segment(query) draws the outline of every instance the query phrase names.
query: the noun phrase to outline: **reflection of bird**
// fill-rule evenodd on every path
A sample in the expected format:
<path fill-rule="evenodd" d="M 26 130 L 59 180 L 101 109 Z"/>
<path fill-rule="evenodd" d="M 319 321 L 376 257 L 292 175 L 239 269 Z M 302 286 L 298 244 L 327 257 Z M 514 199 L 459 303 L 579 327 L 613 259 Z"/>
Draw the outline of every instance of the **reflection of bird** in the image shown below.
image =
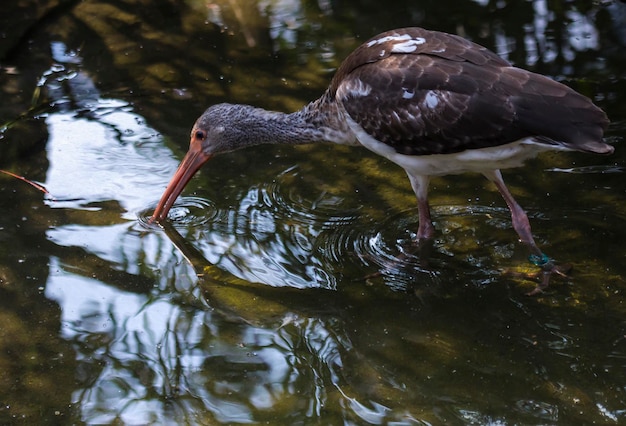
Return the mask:
<path fill-rule="evenodd" d="M 418 201 L 419 223 L 416 239 L 430 239 L 434 233 L 427 198 L 428 177 L 479 171 L 496 185 L 511 211 L 513 225 L 522 241 L 528 245 L 537 264 L 550 263 L 535 244 L 527 216 L 504 184 L 499 169 L 519 166 L 540 152 L 550 150 L 573 150 L 601 154 L 613 153 L 613 147 L 602 142 L 603 133 L 608 123 L 606 115 L 587 98 L 561 84 L 543 76 L 514 67 L 485 48 L 454 35 L 415 28 L 394 30 L 378 35 L 357 48 L 342 64 L 322 97 L 292 114 L 273 112 L 244 105 L 220 104 L 208 108 L 196 122 L 191 133 L 190 148 L 158 204 L 151 220 L 162 221 L 190 178 L 210 158 L 217 154 L 264 143 L 283 144 L 301 144 L 323 141 L 351 145 L 362 145 L 405 168 Z"/>

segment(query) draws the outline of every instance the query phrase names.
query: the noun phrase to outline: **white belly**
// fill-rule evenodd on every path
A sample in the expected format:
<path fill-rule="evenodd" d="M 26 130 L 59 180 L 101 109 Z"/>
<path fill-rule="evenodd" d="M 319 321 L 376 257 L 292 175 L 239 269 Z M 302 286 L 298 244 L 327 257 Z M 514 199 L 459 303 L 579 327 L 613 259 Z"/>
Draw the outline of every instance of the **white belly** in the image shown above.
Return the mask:
<path fill-rule="evenodd" d="M 500 146 L 477 149 L 473 149 L 451 154 L 413 155 L 399 154 L 391 147 L 375 139 L 367 133 L 357 124 L 348 117 L 348 123 L 361 145 L 403 167 L 409 174 L 417 176 L 439 176 L 469 172 L 483 173 L 484 171 L 519 167 L 527 160 L 534 157 L 541 152 L 552 150 L 568 150 L 561 146 L 542 144 L 530 138 L 521 139 L 515 142 Z"/>

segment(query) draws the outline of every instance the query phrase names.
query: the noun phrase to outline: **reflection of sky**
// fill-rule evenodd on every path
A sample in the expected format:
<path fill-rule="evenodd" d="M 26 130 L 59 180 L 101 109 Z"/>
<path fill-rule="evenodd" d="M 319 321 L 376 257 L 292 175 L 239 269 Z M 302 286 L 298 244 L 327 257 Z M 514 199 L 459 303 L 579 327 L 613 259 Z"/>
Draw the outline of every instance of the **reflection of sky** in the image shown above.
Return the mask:
<path fill-rule="evenodd" d="M 338 387 L 343 379 L 338 374 L 342 366 L 339 345 L 350 345 L 319 319 L 302 319 L 287 313 L 281 325 L 275 329 L 242 324 L 236 327 L 238 335 L 233 338 L 232 333 L 209 311 L 179 306 L 170 302 L 168 296 L 139 295 L 114 288 L 97 280 L 79 276 L 65 270 L 60 260 L 53 257 L 50 262 L 50 274 L 44 294 L 61 305 L 61 336 L 75 344 L 80 371 L 90 373 L 86 378 L 77 373 L 79 384 L 73 396 L 73 403 L 80 407 L 84 420 L 92 424 L 109 423 L 118 418 L 128 424 L 169 423 L 177 407 L 191 412 L 208 411 L 220 422 L 254 422 L 254 411 L 269 409 L 290 395 L 312 386 L 310 395 L 298 395 L 303 400 L 310 398 L 309 406 L 297 408 L 318 416 L 329 391 L 324 376 L 329 375 L 332 383 Z M 372 416 L 370 409 L 353 398 L 345 396 L 354 410 L 364 418 Z M 307 355 L 302 360 L 295 357 L 295 350 Z"/>
<path fill-rule="evenodd" d="M 51 207 L 66 208 L 86 208 L 91 203 L 113 200 L 118 201 L 126 212 L 123 217 L 130 220 L 135 220 L 139 211 L 145 209 L 159 198 L 169 177 L 177 164 L 170 151 L 159 142 L 158 134 L 143 123 L 143 118 L 132 112 L 126 103 L 109 99 L 99 101 L 88 117 L 78 117 L 75 111 L 50 114 L 46 119 L 50 136 L 47 146 L 49 167 L 45 185 L 56 201 L 50 201 Z"/>
<path fill-rule="evenodd" d="M 174 323 L 180 314 L 180 309 L 164 300 L 151 300 L 145 295 L 138 295 L 118 290 L 97 281 L 64 272 L 56 259 L 51 264 L 51 275 L 46 287 L 46 296 L 62 305 L 62 337 L 79 344 L 78 361 L 88 366 L 98 364 L 102 370 L 90 385 L 76 390 L 73 398 L 75 403 L 79 403 L 88 423 L 109 423 L 118 415 L 126 422 L 134 424 L 149 424 L 162 409 L 162 402 L 149 397 L 150 387 L 166 388 L 168 369 L 175 366 L 177 352 L 170 346 L 176 342 L 168 342 L 168 335 L 177 328 Z M 204 356 L 194 356 L 194 351 L 186 351 L 180 360 L 186 373 L 200 369 L 204 360 Z M 203 331 L 185 332 L 185 344 L 192 346 L 198 343 L 193 337 L 202 335 Z M 202 321 L 195 321 L 192 326 L 203 328 Z M 143 369 L 145 377 L 137 373 L 136 368 Z"/>
<path fill-rule="evenodd" d="M 91 279 L 70 273 L 64 270 L 58 259 L 52 259 L 50 267 L 50 276 L 46 286 L 46 297 L 56 301 L 63 307 L 61 320 L 63 325 L 61 332 L 65 338 L 74 339 L 78 333 L 90 334 L 115 333 L 116 326 L 123 328 L 128 332 L 135 330 L 141 330 L 145 324 L 141 324 L 142 307 L 146 301 L 146 296 L 129 293 L 116 289 L 95 279 Z M 161 336 L 165 329 L 168 316 L 162 312 L 150 316 L 150 328 Z M 158 312 L 160 307 L 155 306 L 154 310 Z M 149 311 L 143 314 L 148 315 Z"/>

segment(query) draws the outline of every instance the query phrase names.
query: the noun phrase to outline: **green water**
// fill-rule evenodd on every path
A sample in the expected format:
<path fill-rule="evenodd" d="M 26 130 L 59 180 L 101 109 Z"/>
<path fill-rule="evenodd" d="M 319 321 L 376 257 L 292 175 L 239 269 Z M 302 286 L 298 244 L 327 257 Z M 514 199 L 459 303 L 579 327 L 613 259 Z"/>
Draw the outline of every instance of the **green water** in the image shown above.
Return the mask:
<path fill-rule="evenodd" d="M 617 424 L 626 420 L 625 198 L 626 65 L 623 3 L 519 1 L 302 2 L 294 1 L 57 1 L 3 6 L 0 17 L 3 41 L 0 46 L 0 168 L 42 185 L 47 193 L 9 175 L 0 173 L 0 420 L 1 424 L 442 424 Z M 418 226 L 415 199 L 403 170 L 363 149 L 325 145 L 290 147 L 262 146 L 214 158 L 190 183 L 163 228 L 145 224 L 186 149 L 193 120 L 210 104 L 227 100 L 290 112 L 321 94 L 343 58 L 362 41 L 386 29 L 410 25 L 457 33 L 487 46 L 517 65 L 549 75 L 590 96 L 613 120 L 605 139 L 617 147 L 613 157 L 597 157 L 574 153 L 547 154 L 503 175 L 515 197 L 528 212 L 538 244 L 550 257 L 574 267 L 567 278 L 554 278 L 548 291 L 534 298 L 525 295 L 536 286 L 525 248 L 517 241 L 506 206 L 493 186 L 478 175 L 433 179 L 430 198 L 436 233 L 432 246 L 417 250 L 411 240 Z"/>

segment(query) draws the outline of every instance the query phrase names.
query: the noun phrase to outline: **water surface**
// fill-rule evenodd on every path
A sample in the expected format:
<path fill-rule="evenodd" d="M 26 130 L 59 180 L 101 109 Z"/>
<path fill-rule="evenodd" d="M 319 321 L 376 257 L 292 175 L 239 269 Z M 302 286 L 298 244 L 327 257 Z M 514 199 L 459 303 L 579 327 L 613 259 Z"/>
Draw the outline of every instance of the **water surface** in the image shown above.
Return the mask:
<path fill-rule="evenodd" d="M 625 155 L 621 145 L 626 131 L 626 67 L 623 2 L 579 2 L 556 5 L 543 1 L 297 2 L 142 2 L 128 1 L 51 2 L 37 10 L 8 6 L 0 19 L 6 26 L 6 45 L 0 51 L 0 167 L 44 186 L 47 194 L 11 176 L 0 174 L 0 384 L 0 421 L 4 424 L 240 424 L 524 424 L 621 423 L 626 417 L 625 266 Z M 191 123 L 208 105 L 226 100 L 286 111 L 296 109 L 322 93 L 342 59 L 363 40 L 385 29 L 409 25 L 454 32 L 485 45 L 515 64 L 544 73 L 590 96 L 612 119 L 606 141 L 617 145 L 613 157 L 594 157 L 577 153 L 545 154 L 522 169 L 504 172 L 512 192 L 529 214 L 538 244 L 555 260 L 573 265 L 572 273 L 535 298 L 525 295 L 537 285 L 531 276 L 536 271 L 511 226 L 509 212 L 496 190 L 479 175 L 433 179 L 431 197 L 436 234 L 431 246 L 419 250 L 411 243 L 418 226 L 414 195 L 402 169 L 362 149 L 325 145 L 292 147 L 262 146 L 221 156 L 208 164 L 190 183 L 162 227 L 146 222 L 186 149 Z"/>

